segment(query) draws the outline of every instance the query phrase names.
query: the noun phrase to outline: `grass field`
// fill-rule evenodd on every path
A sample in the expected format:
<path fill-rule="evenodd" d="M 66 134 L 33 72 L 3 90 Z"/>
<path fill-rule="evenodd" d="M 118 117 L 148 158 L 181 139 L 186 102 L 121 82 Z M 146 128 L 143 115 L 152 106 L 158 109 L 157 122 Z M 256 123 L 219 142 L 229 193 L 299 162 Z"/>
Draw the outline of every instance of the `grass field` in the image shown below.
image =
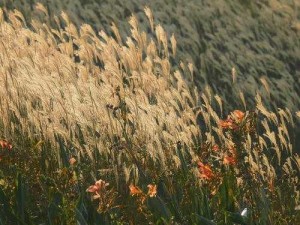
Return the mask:
<path fill-rule="evenodd" d="M 298 224 L 300 220 L 300 194 L 299 185 L 300 163 L 296 141 L 299 133 L 299 58 L 298 3 L 291 1 L 263 1 L 259 3 L 231 1 L 198 1 L 213 11 L 199 9 L 189 1 L 185 3 L 189 9 L 199 10 L 191 19 L 191 29 L 197 28 L 188 35 L 178 32 L 188 28 L 187 22 L 180 22 L 174 27 L 157 23 L 165 17 L 150 9 L 158 6 L 160 1 L 154 1 L 141 12 L 137 9 L 145 7 L 135 1 L 129 3 L 128 10 L 115 0 L 118 11 L 111 15 L 107 9 L 105 20 L 96 13 L 98 3 L 93 1 L 82 3 L 75 1 L 71 4 L 54 2 L 43 5 L 21 1 L 1 1 L 0 22 L 0 136 L 0 224 L 81 224 L 218 224 L 273 224 Z M 137 14 L 128 16 L 128 20 L 118 14 L 123 10 L 126 15 L 131 11 Z M 173 1 L 170 9 L 180 9 L 177 1 Z M 273 27 L 274 23 L 291 25 L 278 28 Z M 61 9 L 67 9 L 54 18 L 53 14 Z M 236 26 L 224 25 L 231 18 Z M 242 19 L 243 14 L 253 19 L 247 22 Z M 83 6 L 81 14 L 76 14 L 79 6 Z M 265 18 L 269 15 L 274 19 L 272 23 Z M 181 16 L 177 21 L 184 21 L 187 17 Z M 114 20 L 110 28 L 106 21 Z M 101 3 L 109 8 L 109 3 Z M 166 16 L 173 11 L 166 11 Z M 170 20 L 175 25 L 177 20 Z M 35 11 L 30 12 L 31 5 Z M 219 18 L 214 21 L 208 18 Z"/>

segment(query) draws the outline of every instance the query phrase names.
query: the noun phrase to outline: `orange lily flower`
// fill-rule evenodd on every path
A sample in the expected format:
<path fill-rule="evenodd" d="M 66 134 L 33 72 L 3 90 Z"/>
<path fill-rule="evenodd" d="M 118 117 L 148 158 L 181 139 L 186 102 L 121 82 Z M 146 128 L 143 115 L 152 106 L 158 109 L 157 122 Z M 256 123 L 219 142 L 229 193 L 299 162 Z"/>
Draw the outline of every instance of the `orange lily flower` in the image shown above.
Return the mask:
<path fill-rule="evenodd" d="M 224 129 L 236 129 L 237 127 L 237 126 L 234 122 L 229 116 L 226 120 L 220 120 L 219 125 Z"/>
<path fill-rule="evenodd" d="M 132 183 L 129 187 L 130 191 L 130 195 L 134 196 L 135 195 L 139 195 L 143 193 L 141 189 L 136 186 L 135 187 Z"/>
<path fill-rule="evenodd" d="M 148 187 L 148 195 L 151 197 L 156 197 L 157 191 L 157 185 L 154 185 L 150 184 L 146 187 Z"/>
<path fill-rule="evenodd" d="M 98 193 L 100 191 L 105 190 L 105 188 L 110 184 L 108 183 L 107 183 L 103 180 L 99 179 L 101 180 L 96 181 L 95 184 L 90 186 L 86 191 L 92 193 Z"/>
<path fill-rule="evenodd" d="M 208 165 L 203 164 L 202 162 L 198 162 L 198 166 L 200 174 L 200 178 L 202 178 L 208 180 L 212 179 L 214 176 L 214 175 L 210 166 Z"/>
<path fill-rule="evenodd" d="M 212 146 L 212 150 L 215 152 L 218 152 L 219 150 L 219 146 L 216 144 Z"/>
<path fill-rule="evenodd" d="M 0 143 L 0 147 L 1 145 L 2 149 L 5 149 L 12 150 L 12 145 L 8 142 L 4 140 L 1 140 Z"/>
<path fill-rule="evenodd" d="M 245 113 L 239 110 L 235 110 L 234 109 L 233 114 L 238 120 L 240 123 L 242 121 L 245 115 Z"/>
<path fill-rule="evenodd" d="M 231 157 L 227 155 L 226 154 L 223 160 L 223 164 L 226 165 L 235 165 L 237 163 L 236 158 L 235 156 L 231 156 Z"/>

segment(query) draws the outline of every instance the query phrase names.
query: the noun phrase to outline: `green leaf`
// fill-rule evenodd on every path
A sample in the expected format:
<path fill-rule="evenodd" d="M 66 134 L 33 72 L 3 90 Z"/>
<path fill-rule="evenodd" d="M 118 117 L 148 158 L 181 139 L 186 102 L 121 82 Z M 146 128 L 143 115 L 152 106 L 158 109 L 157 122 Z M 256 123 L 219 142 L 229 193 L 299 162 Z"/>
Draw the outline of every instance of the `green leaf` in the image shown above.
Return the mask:
<path fill-rule="evenodd" d="M 75 210 L 77 223 L 79 225 L 88 225 L 88 224 L 81 212 L 76 208 Z"/>
<path fill-rule="evenodd" d="M 23 179 L 21 173 L 18 173 L 17 177 L 16 194 L 16 200 L 17 212 L 19 216 L 19 218 L 23 221 L 25 221 L 25 189 Z"/>
<path fill-rule="evenodd" d="M 85 218 L 88 216 L 88 211 L 84 203 L 83 194 L 83 192 L 78 199 L 78 200 L 75 211 L 76 215 L 76 219 L 79 224 L 82 225 L 88 225 L 88 223 Z"/>
<path fill-rule="evenodd" d="M 149 207 L 151 210 L 152 211 L 164 218 L 168 220 L 171 218 L 171 213 L 166 204 L 160 197 L 155 197 L 153 198 L 149 198 L 147 199 L 147 203 Z"/>
<path fill-rule="evenodd" d="M 0 213 L 1 223 L 5 224 L 9 223 L 10 224 L 20 224 L 25 225 L 25 223 L 21 221 L 15 213 L 11 206 L 9 199 L 6 196 L 1 187 L 0 189 Z"/>
<path fill-rule="evenodd" d="M 51 194 L 51 201 L 48 207 L 48 220 L 49 224 L 54 224 L 58 223 L 53 221 L 63 221 L 62 219 L 63 209 L 63 198 L 62 194 L 58 191 L 57 190 L 53 190 Z M 61 224 L 63 224 L 62 222 Z"/>
<path fill-rule="evenodd" d="M 248 224 L 245 217 L 242 216 L 238 213 L 227 212 L 229 217 L 232 222 L 237 223 L 242 225 L 246 225 Z"/>
<path fill-rule="evenodd" d="M 199 221 L 201 225 L 215 225 L 217 224 L 212 221 L 202 216 L 198 215 L 197 216 Z"/>

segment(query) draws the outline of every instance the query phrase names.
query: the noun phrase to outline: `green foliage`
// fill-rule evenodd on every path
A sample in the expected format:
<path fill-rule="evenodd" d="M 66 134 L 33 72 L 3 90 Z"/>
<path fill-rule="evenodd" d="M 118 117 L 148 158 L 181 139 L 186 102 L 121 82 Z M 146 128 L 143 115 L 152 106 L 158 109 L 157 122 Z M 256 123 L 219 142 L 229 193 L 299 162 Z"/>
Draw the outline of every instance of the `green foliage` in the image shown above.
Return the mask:
<path fill-rule="evenodd" d="M 71 224 L 78 223 L 83 225 L 90 224 L 126 224 L 129 220 L 137 224 L 152 221 L 156 224 L 203 224 L 207 225 L 238 224 L 244 225 L 257 224 L 270 224 L 270 216 L 276 218 L 275 211 L 279 204 L 283 204 L 282 200 L 273 202 L 274 198 L 270 196 L 270 192 L 263 188 L 252 186 L 248 189 L 246 185 L 241 187 L 237 184 L 236 174 L 233 168 L 223 168 L 222 181 L 212 195 L 212 189 L 216 188 L 213 181 L 199 185 L 190 171 L 192 165 L 187 158 L 181 155 L 182 167 L 179 171 L 173 171 L 172 178 L 168 175 L 162 175 L 157 183 L 157 197 L 149 198 L 141 205 L 137 198 L 129 196 L 119 196 L 116 203 L 118 207 L 99 214 L 96 210 L 98 207 L 80 187 L 74 192 L 66 186 L 71 185 L 69 178 L 74 172 L 79 173 L 78 166 L 63 168 L 59 175 L 37 175 L 34 179 L 30 179 L 30 173 L 22 175 L 21 173 L 10 174 L 15 177 L 15 191 L 10 192 L 14 188 L 10 185 L 0 189 L 0 224 L 35 224 L 39 221 L 48 224 Z M 239 208 L 235 205 L 249 194 L 253 197 L 248 202 L 248 213 L 246 217 L 240 215 Z M 3 178 L 7 179 L 7 172 L 2 167 Z M 285 189 L 277 189 L 283 197 Z M 28 193 L 32 188 L 36 188 L 34 193 Z M 34 187 L 38 184 L 43 186 L 40 188 Z M 21 164 L 26 162 L 19 158 Z M 112 179 L 110 185 L 115 185 Z M 14 151 L 23 151 L 15 148 Z M 40 201 L 42 197 L 43 206 Z M 80 186 L 79 181 L 75 182 Z M 294 212 L 291 218 L 295 216 Z"/>

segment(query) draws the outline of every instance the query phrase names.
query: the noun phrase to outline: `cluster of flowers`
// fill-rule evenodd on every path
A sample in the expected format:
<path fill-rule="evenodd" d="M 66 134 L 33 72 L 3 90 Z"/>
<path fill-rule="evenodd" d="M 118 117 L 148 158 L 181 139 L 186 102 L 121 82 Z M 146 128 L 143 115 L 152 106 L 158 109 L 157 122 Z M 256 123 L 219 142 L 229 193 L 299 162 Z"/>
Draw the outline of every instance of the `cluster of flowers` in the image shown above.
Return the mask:
<path fill-rule="evenodd" d="M 234 110 L 227 118 L 226 120 L 220 120 L 219 123 L 220 128 L 226 130 L 231 130 L 235 131 L 238 130 L 245 117 L 245 113 L 239 110 Z M 97 199 L 99 200 L 99 204 L 103 204 L 100 202 L 105 202 L 103 199 L 109 198 L 109 194 L 111 190 L 108 189 L 109 184 L 105 181 L 101 179 L 95 182 L 95 184 L 90 186 L 86 191 L 92 193 L 92 197 L 94 200 Z M 237 164 L 237 154 L 235 146 L 227 147 L 223 153 L 221 152 L 221 148 L 216 144 L 212 146 L 212 151 L 216 153 L 221 157 L 223 165 L 229 166 L 233 166 Z M 149 184 L 147 187 L 149 192 L 145 193 L 137 186 L 132 183 L 129 187 L 130 195 L 132 196 L 136 196 L 139 202 L 143 204 L 147 198 L 151 198 L 156 197 L 157 193 L 157 185 L 153 184 Z M 198 160 L 197 167 L 198 165 L 199 177 L 205 180 L 210 180 L 216 177 L 216 175 L 209 164 L 206 164 Z M 70 164 L 72 165 L 76 163 L 76 161 L 74 158 L 70 158 Z"/>
<path fill-rule="evenodd" d="M 226 129 L 236 130 L 237 129 L 239 124 L 243 121 L 245 114 L 245 113 L 239 110 L 235 110 L 229 115 L 228 116 L 226 120 L 220 120 L 219 124 L 221 128 Z"/>
<path fill-rule="evenodd" d="M 132 184 L 129 187 L 130 191 L 130 195 L 132 196 L 136 196 L 140 197 L 142 203 L 144 203 L 144 202 L 147 198 L 148 197 L 153 198 L 151 197 L 156 197 L 157 193 L 157 185 L 151 184 L 147 185 L 148 191 L 148 193 L 146 194 L 138 187 Z"/>
<path fill-rule="evenodd" d="M 88 187 L 86 191 L 90 193 L 92 193 L 92 199 L 94 200 L 98 199 L 99 200 L 99 208 L 101 207 L 100 204 L 103 204 L 104 202 L 108 202 L 112 203 L 114 197 L 115 196 L 111 195 L 112 191 L 107 189 L 108 185 L 110 184 L 105 181 L 100 179 L 101 180 L 96 181 L 95 184 Z M 151 184 L 148 185 L 148 193 L 146 194 L 138 187 L 132 184 L 129 187 L 130 195 L 133 196 L 137 196 L 139 201 L 139 202 L 143 204 L 148 197 L 152 198 L 157 196 L 157 185 Z"/>
<path fill-rule="evenodd" d="M 235 131 L 238 130 L 240 124 L 241 124 L 245 117 L 245 113 L 239 110 L 235 110 L 229 115 L 228 115 L 226 120 L 220 120 L 219 123 L 220 128 L 226 130 L 231 130 Z M 237 154 L 235 146 L 231 146 L 226 149 L 226 153 L 223 156 L 223 163 L 224 165 L 233 166 L 237 164 Z M 215 176 L 211 167 L 209 164 L 204 164 L 203 162 L 199 161 L 197 165 L 198 165 L 199 175 L 200 178 L 206 180 L 210 180 L 214 178 Z M 220 151 L 220 147 L 216 144 L 212 146 L 212 151 L 214 152 L 218 152 Z"/>
<path fill-rule="evenodd" d="M 98 197 L 102 191 L 105 191 L 106 187 L 109 186 L 109 183 L 101 179 L 97 181 L 96 180 L 95 184 L 90 186 L 86 191 L 95 194 L 93 198 L 95 199 L 98 198 Z M 129 186 L 130 194 L 131 195 L 133 196 L 138 195 L 144 195 L 143 191 L 138 187 L 132 184 Z M 150 184 L 146 187 L 148 187 L 148 191 L 147 195 L 150 197 L 156 197 L 157 191 L 157 185 L 151 184 Z"/>

